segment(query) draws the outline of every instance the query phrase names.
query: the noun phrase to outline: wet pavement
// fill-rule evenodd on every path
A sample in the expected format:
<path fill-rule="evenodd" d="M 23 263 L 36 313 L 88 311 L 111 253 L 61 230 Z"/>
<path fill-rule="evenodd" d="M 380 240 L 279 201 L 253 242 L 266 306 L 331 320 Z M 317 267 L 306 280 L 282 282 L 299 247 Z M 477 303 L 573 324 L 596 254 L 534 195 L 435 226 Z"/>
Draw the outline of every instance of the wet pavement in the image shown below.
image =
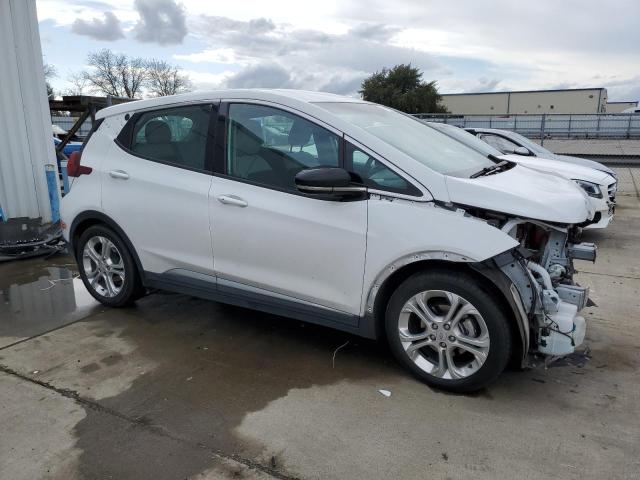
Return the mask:
<path fill-rule="evenodd" d="M 495 385 L 475 395 L 449 395 L 418 383 L 395 364 L 384 345 L 302 322 L 170 293 L 153 293 L 127 309 L 108 309 L 96 304 L 79 281 L 71 259 L 63 256 L 0 265 L 0 479 L 45 478 L 58 479 L 113 478 L 119 479 L 308 478 L 590 478 L 637 479 L 640 463 L 640 198 L 623 194 L 615 223 L 605 232 L 587 232 L 584 240 L 599 243 L 597 264 L 579 262 L 580 281 L 590 286 L 598 307 L 586 309 L 588 350 L 549 368 L 505 372 Z"/>

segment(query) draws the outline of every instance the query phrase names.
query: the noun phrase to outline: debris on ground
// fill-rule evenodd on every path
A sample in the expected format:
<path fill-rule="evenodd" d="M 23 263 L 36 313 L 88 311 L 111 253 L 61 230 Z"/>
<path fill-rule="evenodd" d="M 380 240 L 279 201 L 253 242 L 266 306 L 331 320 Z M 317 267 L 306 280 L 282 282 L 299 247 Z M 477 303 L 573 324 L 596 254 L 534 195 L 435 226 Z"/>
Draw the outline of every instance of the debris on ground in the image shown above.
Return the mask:
<path fill-rule="evenodd" d="M 335 350 L 333 354 L 332 361 L 332 368 L 335 368 L 335 360 L 337 352 L 344 347 L 350 342 L 348 341 L 346 341 L 346 342 L 337 348 Z"/>
<path fill-rule="evenodd" d="M 377 390 L 384 396 L 386 397 L 390 397 L 391 395 L 391 391 L 382 389 Z"/>

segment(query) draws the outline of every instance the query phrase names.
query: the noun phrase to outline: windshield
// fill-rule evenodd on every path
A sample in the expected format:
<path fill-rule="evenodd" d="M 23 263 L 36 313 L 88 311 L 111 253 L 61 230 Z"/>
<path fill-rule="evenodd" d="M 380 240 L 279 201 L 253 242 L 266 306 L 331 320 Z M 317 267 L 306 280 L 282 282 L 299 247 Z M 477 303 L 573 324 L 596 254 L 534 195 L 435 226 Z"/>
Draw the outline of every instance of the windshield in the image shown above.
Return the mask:
<path fill-rule="evenodd" d="M 327 110 L 343 120 L 363 129 L 426 166 L 442 174 L 461 177 L 468 177 L 472 174 L 486 167 L 491 167 L 496 164 L 482 153 L 432 128 L 423 122 L 412 117 L 380 105 L 365 103 L 317 103 L 316 105 Z"/>
<path fill-rule="evenodd" d="M 455 126 L 441 123 L 429 122 L 427 125 L 474 149 L 478 151 L 485 156 L 491 155 L 496 156 L 501 156 L 503 153 L 472 134 L 463 129 L 459 128 Z"/>

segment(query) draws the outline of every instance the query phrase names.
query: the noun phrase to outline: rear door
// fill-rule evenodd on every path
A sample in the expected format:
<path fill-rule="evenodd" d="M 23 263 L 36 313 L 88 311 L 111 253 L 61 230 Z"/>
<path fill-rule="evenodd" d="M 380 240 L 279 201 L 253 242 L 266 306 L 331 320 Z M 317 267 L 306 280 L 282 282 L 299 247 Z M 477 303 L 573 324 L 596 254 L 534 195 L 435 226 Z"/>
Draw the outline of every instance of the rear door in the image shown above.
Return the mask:
<path fill-rule="evenodd" d="M 160 273 L 173 269 L 183 269 L 211 274 L 213 269 L 213 258 L 210 239 L 208 208 L 208 193 L 211 183 L 211 155 L 209 151 L 210 122 L 216 107 L 209 104 L 193 104 L 176 107 L 167 107 L 141 112 L 131 118 L 120 134 L 102 167 L 102 205 L 105 212 L 121 227 L 131 240 L 146 271 Z"/>

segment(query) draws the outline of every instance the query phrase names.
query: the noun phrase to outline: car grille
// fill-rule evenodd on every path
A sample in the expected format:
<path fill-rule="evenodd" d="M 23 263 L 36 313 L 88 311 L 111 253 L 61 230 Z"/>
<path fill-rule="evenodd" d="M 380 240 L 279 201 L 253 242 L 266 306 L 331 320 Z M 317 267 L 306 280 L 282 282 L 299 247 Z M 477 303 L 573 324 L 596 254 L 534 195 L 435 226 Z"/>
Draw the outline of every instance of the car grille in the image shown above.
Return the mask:
<path fill-rule="evenodd" d="M 608 186 L 608 196 L 610 201 L 614 203 L 615 203 L 615 199 L 617 191 L 617 182 L 614 182 Z"/>

